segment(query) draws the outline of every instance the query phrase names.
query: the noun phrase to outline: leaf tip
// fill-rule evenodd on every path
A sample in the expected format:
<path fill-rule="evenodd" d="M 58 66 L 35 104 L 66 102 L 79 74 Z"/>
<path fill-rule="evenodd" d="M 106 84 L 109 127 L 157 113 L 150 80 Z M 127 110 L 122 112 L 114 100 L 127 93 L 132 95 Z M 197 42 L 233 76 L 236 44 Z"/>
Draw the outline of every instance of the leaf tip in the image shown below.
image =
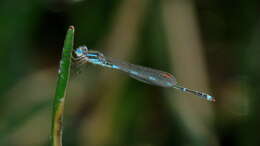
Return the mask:
<path fill-rule="evenodd" d="M 70 28 L 69 29 L 74 31 L 75 29 L 76 28 L 72 25 L 68 27 Z"/>

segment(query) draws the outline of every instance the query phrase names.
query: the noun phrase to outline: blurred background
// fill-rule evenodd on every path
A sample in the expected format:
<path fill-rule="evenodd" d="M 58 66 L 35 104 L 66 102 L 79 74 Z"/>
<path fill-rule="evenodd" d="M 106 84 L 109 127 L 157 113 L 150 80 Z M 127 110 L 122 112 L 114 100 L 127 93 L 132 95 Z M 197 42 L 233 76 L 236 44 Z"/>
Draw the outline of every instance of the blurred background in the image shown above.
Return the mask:
<path fill-rule="evenodd" d="M 51 121 L 52 101 L 54 96 L 59 62 L 66 31 L 70 25 L 75 25 L 75 47 L 86 45 L 90 48 L 103 52 L 107 56 L 173 73 L 180 85 L 214 95 L 218 101 L 212 103 L 176 90 L 152 86 L 137 81 L 122 73 L 87 64 L 81 74 L 73 74 L 70 81 L 66 99 L 63 139 L 64 146 L 210 146 L 260 146 L 259 131 L 260 118 L 258 114 L 260 107 L 259 88 L 260 56 L 260 4 L 258 0 L 144 0 L 0 0 L 0 63 L 2 67 L 0 74 L 0 146 L 49 146 Z"/>

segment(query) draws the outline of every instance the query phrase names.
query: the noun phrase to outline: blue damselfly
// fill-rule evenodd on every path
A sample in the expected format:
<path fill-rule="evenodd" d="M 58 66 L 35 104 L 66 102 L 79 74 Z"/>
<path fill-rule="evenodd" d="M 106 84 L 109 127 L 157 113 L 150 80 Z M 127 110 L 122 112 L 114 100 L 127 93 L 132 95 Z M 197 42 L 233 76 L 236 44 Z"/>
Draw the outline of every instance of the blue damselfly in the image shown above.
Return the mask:
<path fill-rule="evenodd" d="M 104 67 L 113 69 L 125 72 L 126 73 L 131 77 L 142 82 L 153 85 L 164 87 L 169 87 L 173 88 L 196 95 L 200 97 L 209 101 L 215 101 L 215 98 L 205 93 L 182 87 L 177 85 L 177 83 L 175 77 L 169 73 L 154 69 L 137 65 L 132 64 L 125 62 L 106 57 L 101 53 L 97 51 L 88 50 L 87 46 L 82 46 L 78 48 L 74 52 L 76 56 L 75 60 L 80 64 L 85 63 L 89 63 L 97 65 Z"/>

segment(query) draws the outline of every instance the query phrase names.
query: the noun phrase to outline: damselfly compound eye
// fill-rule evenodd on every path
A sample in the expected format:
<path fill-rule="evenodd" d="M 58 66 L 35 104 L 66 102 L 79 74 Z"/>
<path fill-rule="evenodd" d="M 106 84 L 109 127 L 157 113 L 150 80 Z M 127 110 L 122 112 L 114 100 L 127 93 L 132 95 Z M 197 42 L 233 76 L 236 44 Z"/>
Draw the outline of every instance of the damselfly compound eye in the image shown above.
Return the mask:
<path fill-rule="evenodd" d="M 79 57 L 85 56 L 88 52 L 88 48 L 85 46 L 81 46 L 79 47 L 75 50 L 75 53 L 78 58 Z"/>

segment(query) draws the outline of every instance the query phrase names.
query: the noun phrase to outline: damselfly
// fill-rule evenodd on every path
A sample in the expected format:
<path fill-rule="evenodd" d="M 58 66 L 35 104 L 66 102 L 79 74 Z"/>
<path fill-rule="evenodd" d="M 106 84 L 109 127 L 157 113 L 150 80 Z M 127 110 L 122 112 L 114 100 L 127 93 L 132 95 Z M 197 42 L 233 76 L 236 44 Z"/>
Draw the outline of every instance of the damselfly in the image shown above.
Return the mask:
<path fill-rule="evenodd" d="M 205 93 L 182 87 L 177 85 L 177 83 L 175 77 L 169 73 L 154 69 L 137 65 L 132 64 L 125 62 L 106 57 L 101 53 L 97 51 L 93 51 L 89 50 L 86 46 L 80 46 L 80 47 L 76 49 L 74 53 L 75 53 L 76 57 L 75 60 L 80 64 L 85 63 L 89 63 L 97 65 L 104 67 L 113 69 L 125 72 L 126 73 L 131 77 L 142 82 L 153 85 L 164 87 L 171 87 L 180 90 L 184 92 L 187 92 L 200 97 L 209 101 L 215 101 L 215 98 Z"/>

